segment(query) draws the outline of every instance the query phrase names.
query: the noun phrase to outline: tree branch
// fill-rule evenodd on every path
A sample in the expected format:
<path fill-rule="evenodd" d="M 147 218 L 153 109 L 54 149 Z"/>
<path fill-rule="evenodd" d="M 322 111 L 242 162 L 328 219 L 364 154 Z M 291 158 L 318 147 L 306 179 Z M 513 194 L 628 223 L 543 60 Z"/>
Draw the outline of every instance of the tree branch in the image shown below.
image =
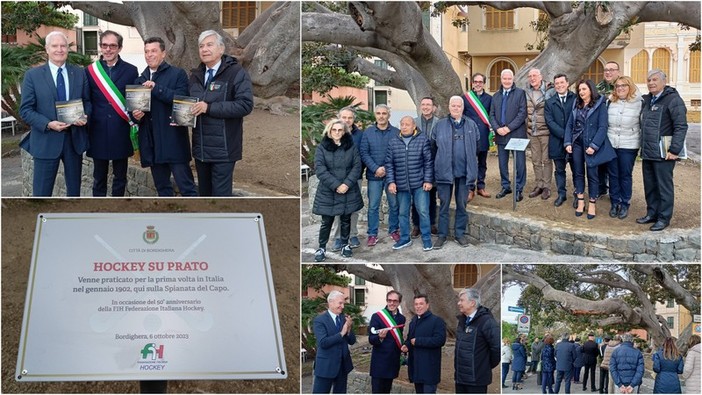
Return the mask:
<path fill-rule="evenodd" d="M 649 2 L 637 13 L 638 22 L 652 22 L 656 21 L 677 22 L 699 29 L 701 28 L 700 15 L 701 5 L 699 1 L 692 2 L 688 1 L 669 2 L 667 1 L 658 1 L 654 2 Z"/>
<path fill-rule="evenodd" d="M 340 272 L 345 270 L 350 273 L 362 278 L 367 281 L 382 285 L 392 286 L 390 280 L 385 272 L 381 270 L 370 268 L 365 265 L 357 264 L 352 265 L 332 265 L 336 271 Z"/>
<path fill-rule="evenodd" d="M 357 72 L 363 75 L 371 78 L 379 82 L 379 85 L 384 85 L 403 90 L 408 90 L 402 77 L 398 76 L 397 72 L 381 68 L 377 66 L 369 61 L 359 57 L 357 57 L 349 63 L 346 69 L 349 72 Z"/>
<path fill-rule="evenodd" d="M 666 290 L 675 298 L 676 302 L 687 308 L 692 314 L 700 314 L 700 303 L 692 293 L 680 285 L 669 273 L 663 265 L 639 265 L 631 265 L 633 270 L 652 277 L 660 286 Z"/>
<path fill-rule="evenodd" d="M 129 8 L 132 2 L 125 2 L 121 4 L 102 2 L 70 2 L 69 4 L 73 9 L 80 10 L 90 15 L 94 16 L 103 20 L 127 26 L 134 26 L 134 22 L 131 14 Z"/>

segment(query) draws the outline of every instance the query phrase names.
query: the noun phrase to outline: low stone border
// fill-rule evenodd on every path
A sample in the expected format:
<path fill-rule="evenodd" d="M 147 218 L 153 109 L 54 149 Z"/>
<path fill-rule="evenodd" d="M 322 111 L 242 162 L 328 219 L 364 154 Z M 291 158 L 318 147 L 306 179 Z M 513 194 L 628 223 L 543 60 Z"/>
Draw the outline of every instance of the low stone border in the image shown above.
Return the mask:
<path fill-rule="evenodd" d="M 468 236 L 474 241 L 514 246 L 521 248 L 558 254 L 588 257 L 600 259 L 632 262 L 675 261 L 683 261 L 687 262 L 700 261 L 700 228 L 686 230 L 670 228 L 662 232 L 645 232 L 637 234 L 613 235 L 605 233 L 595 234 L 564 228 L 556 228 L 553 224 L 538 220 L 514 217 L 505 212 L 484 208 L 469 208 Z M 309 178 L 309 206 L 311 211 L 318 182 L 315 176 Z M 362 220 L 367 219 L 367 194 L 365 184 L 362 189 L 364 206 L 359 215 Z M 387 203 L 384 197 L 380 209 L 380 219 L 383 224 L 387 215 Z M 309 212 L 302 216 L 309 218 L 308 223 L 313 224 L 320 221 L 319 217 Z"/>

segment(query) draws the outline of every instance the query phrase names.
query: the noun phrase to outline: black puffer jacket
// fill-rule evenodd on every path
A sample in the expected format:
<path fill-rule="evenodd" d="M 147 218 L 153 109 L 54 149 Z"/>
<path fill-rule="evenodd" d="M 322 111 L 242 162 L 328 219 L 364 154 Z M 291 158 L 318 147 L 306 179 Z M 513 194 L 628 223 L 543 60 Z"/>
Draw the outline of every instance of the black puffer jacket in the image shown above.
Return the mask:
<path fill-rule="evenodd" d="M 642 106 L 641 117 L 641 134 L 642 138 L 641 151 L 641 157 L 645 160 L 651 160 L 662 161 L 659 145 L 661 136 L 673 136 L 669 151 L 671 154 L 679 155 L 683 148 L 688 126 L 686 119 L 686 108 L 684 103 L 676 89 L 667 85 L 653 106 L 651 104 L 652 95 L 648 94 L 643 96 L 644 101 Z"/>
<path fill-rule="evenodd" d="M 200 116 L 192 135 L 192 149 L 193 157 L 204 162 L 232 162 L 242 159 L 243 129 L 243 117 L 251 113 L 253 106 L 253 97 L 250 77 L 234 57 L 223 55 L 220 66 L 208 87 L 204 87 L 205 64 L 201 63 L 197 68 L 191 70 L 189 82 L 189 89 L 190 95 L 208 103 L 207 113 Z"/>
<path fill-rule="evenodd" d="M 360 155 L 354 145 L 353 140 L 350 134 L 346 134 L 341 138 L 341 143 L 338 147 L 331 138 L 325 136 L 316 149 L 315 160 L 315 169 L 319 182 L 313 206 L 313 213 L 319 215 L 335 216 L 345 214 L 350 214 L 359 210 L 363 207 L 363 203 L 360 190 L 357 181 L 361 172 L 361 164 Z M 345 194 L 340 194 L 335 191 L 342 183 L 350 187 Z"/>
<path fill-rule="evenodd" d="M 500 363 L 500 349 L 501 345 L 500 336 L 501 330 L 488 308 L 480 306 L 466 329 L 466 316 L 462 314 L 458 315 L 458 324 L 456 332 L 456 340 L 454 364 L 455 372 L 455 382 L 466 385 L 477 386 L 491 385 L 492 379 L 491 370 Z"/>

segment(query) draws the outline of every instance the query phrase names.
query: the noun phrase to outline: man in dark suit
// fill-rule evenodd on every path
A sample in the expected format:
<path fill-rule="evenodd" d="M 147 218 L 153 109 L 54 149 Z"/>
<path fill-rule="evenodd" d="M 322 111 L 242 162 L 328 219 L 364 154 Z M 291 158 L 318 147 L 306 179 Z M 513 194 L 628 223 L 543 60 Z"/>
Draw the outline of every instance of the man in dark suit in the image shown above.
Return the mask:
<path fill-rule="evenodd" d="M 577 358 L 576 350 L 576 346 L 568 340 L 569 334 L 565 333 L 562 338 L 561 342 L 558 343 L 555 348 L 556 366 L 556 385 L 554 389 L 554 393 L 559 393 L 561 382 L 565 379 L 565 393 L 569 395 L 571 386 L 571 380 L 573 373 L 573 365 Z"/>
<path fill-rule="evenodd" d="M 352 318 L 343 314 L 345 299 L 344 294 L 335 290 L 330 292 L 327 298 L 328 310 L 314 318 L 313 328 L 316 339 L 317 354 L 315 359 L 313 393 L 329 393 L 332 388 L 334 393 L 347 393 L 347 374 L 354 369 L 348 345 L 355 345 L 356 339 L 352 329 Z"/>
<path fill-rule="evenodd" d="M 573 104 L 575 100 L 575 94 L 568 90 L 568 80 L 566 74 L 557 74 L 554 78 L 554 88 L 556 92 L 545 104 L 544 113 L 545 118 L 550 134 L 548 146 L 549 150 L 549 158 L 553 160 L 555 169 L 554 173 L 558 195 L 554 203 L 556 207 L 560 206 L 567 200 L 566 179 L 566 161 L 570 166 L 571 174 L 574 174 L 573 168 L 572 157 L 566 154 L 564 146 L 565 128 L 572 113 Z"/>
<path fill-rule="evenodd" d="M 190 142 L 188 128 L 183 126 L 172 126 L 171 119 L 174 95 L 188 96 L 188 77 L 184 70 L 169 64 L 165 61 L 166 54 L 164 41 L 158 37 L 152 37 L 145 40 L 145 58 L 148 66 L 134 82 L 151 89 L 151 112 L 145 113 L 136 109 L 132 114 L 139 124 L 139 143 L 142 167 L 151 167 L 152 176 L 159 196 L 174 196 L 174 192 L 170 179 L 172 173 L 182 196 L 197 196 L 192 170 L 190 166 L 191 156 Z"/>
<path fill-rule="evenodd" d="M 591 388 L 591 392 L 597 392 L 597 388 L 595 382 L 595 374 L 597 361 L 597 357 L 599 353 L 597 344 L 594 340 L 594 333 L 590 333 L 588 336 L 588 340 L 582 345 L 582 355 L 584 368 L 583 387 L 584 392 L 587 388 L 588 377 L 590 377 Z"/>
<path fill-rule="evenodd" d="M 372 315 L 370 323 L 369 343 L 373 346 L 370 365 L 370 370 L 372 393 L 391 393 L 393 379 L 399 376 L 401 349 L 403 342 L 403 329 L 394 327 L 405 325 L 406 318 L 400 313 L 398 308 L 402 300 L 402 296 L 399 292 L 392 290 L 387 293 L 386 298 L 387 306 L 382 310 Z"/>
<path fill-rule="evenodd" d="M 506 69 L 501 71 L 501 88 L 493 97 L 490 109 L 490 122 L 495 134 L 495 142 L 498 147 L 498 158 L 502 190 L 496 194 L 496 198 L 500 199 L 512 192 L 509 176 L 509 152 L 504 148 L 512 138 L 527 139 L 526 126 L 525 122 L 527 113 L 525 92 L 514 85 L 514 75 L 512 70 Z M 522 193 L 526 180 L 526 159 L 524 151 L 515 151 L 516 157 L 516 185 L 517 201 L 521 201 L 523 197 Z"/>
<path fill-rule="evenodd" d="M 94 114 L 88 123 L 90 143 L 87 155 L 93 158 L 94 166 L 93 179 L 93 196 L 101 197 L 107 196 L 107 180 L 110 161 L 112 161 L 113 180 L 112 185 L 112 196 L 124 196 L 127 183 L 128 158 L 133 155 L 133 148 L 130 136 L 130 121 L 124 101 L 126 85 L 132 84 L 138 76 L 138 71 L 135 66 L 124 61 L 119 56 L 123 43 L 123 38 L 119 33 L 107 30 L 100 34 L 100 46 L 102 54 L 100 59 L 86 69 L 86 73 L 90 88 L 90 96 Z"/>
<path fill-rule="evenodd" d="M 63 162 L 67 196 L 79 196 L 82 170 L 82 156 L 89 146 L 88 135 L 85 127 L 86 121 L 80 120 L 71 125 L 57 120 L 56 102 L 69 100 L 82 99 L 84 112 L 90 119 L 91 109 L 88 83 L 83 70 L 79 67 L 67 63 L 68 48 L 68 39 L 62 32 L 54 31 L 45 36 L 46 48 L 49 61 L 44 65 L 33 68 L 26 73 L 22 86 L 22 99 L 20 107 L 20 116 L 31 128 L 30 134 L 21 141 L 20 146 L 32 155 L 34 161 L 33 196 L 51 196 L 53 191 L 59 164 Z"/>
<path fill-rule="evenodd" d="M 414 297 L 414 305 L 415 315 L 410 322 L 408 335 L 401 351 L 408 352 L 408 374 L 410 382 L 414 383 L 416 393 L 436 393 L 437 387 L 441 379 L 441 360 L 442 348 L 446 340 L 446 326 L 444 321 L 429 310 L 429 303 L 427 295 L 419 294 Z"/>

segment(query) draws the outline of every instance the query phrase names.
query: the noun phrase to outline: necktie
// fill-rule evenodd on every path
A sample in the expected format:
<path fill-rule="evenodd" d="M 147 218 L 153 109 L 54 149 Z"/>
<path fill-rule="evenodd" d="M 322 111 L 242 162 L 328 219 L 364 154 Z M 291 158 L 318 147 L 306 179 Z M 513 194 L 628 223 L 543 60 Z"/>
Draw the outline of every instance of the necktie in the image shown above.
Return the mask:
<path fill-rule="evenodd" d="M 59 68 L 58 70 L 56 82 L 57 91 L 57 95 L 58 101 L 66 101 L 66 89 L 65 82 L 64 78 L 62 74 L 62 68 Z"/>
<path fill-rule="evenodd" d="M 337 315 L 336 318 L 336 326 L 338 331 L 341 332 L 342 326 L 341 316 L 339 315 Z"/>
<path fill-rule="evenodd" d="M 561 96 L 561 101 L 564 106 L 566 101 L 566 96 Z"/>
<path fill-rule="evenodd" d="M 509 93 L 510 92 L 505 91 L 504 93 L 503 91 L 501 110 L 501 122 L 504 126 L 507 123 L 505 117 L 506 119 L 506 114 L 507 100 Z"/>
<path fill-rule="evenodd" d="M 209 85 L 213 77 L 213 74 L 214 70 L 212 69 L 208 69 L 207 72 L 207 78 L 205 83 L 205 87 L 206 89 Z"/>
<path fill-rule="evenodd" d="M 652 97 L 651 104 L 652 106 L 655 103 L 658 97 L 657 95 L 656 95 Z"/>

